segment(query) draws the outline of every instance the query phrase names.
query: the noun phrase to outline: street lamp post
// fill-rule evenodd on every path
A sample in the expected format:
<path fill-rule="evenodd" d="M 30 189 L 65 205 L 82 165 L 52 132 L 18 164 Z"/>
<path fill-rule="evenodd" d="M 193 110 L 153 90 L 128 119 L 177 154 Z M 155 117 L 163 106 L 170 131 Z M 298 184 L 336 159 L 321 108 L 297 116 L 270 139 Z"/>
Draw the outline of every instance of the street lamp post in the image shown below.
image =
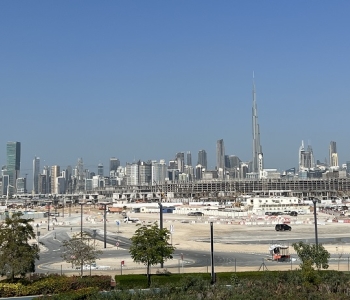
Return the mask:
<path fill-rule="evenodd" d="M 318 201 L 318 199 L 316 198 L 312 198 L 312 201 L 314 205 L 314 216 L 315 232 L 315 237 L 316 249 L 318 249 L 318 239 L 317 224 L 317 218 L 316 209 L 316 205 Z"/>
<path fill-rule="evenodd" d="M 49 232 L 50 228 L 50 210 L 51 202 L 47 202 L 48 208 L 48 228 L 47 226 Z"/>
<path fill-rule="evenodd" d="M 79 204 L 81 207 L 80 211 L 81 217 L 81 221 L 80 219 L 81 223 L 81 228 L 80 232 L 81 236 L 81 239 L 83 239 L 83 205 L 86 203 L 82 202 L 79 202 Z"/>
<path fill-rule="evenodd" d="M 111 203 L 98 203 L 104 206 L 104 219 L 103 217 L 104 221 L 104 248 L 106 248 L 106 217 L 107 209 L 107 205 Z"/>
<path fill-rule="evenodd" d="M 163 206 L 161 202 L 159 202 L 158 203 L 160 211 L 160 230 L 163 230 Z M 165 267 L 164 266 L 163 260 L 161 263 L 161 268 Z M 161 201 L 161 197 L 160 200 Z"/>
<path fill-rule="evenodd" d="M 213 222 L 210 222 L 210 233 L 211 255 L 211 283 L 213 284 L 215 283 L 215 279 L 214 264 L 214 256 L 213 239 Z"/>
<path fill-rule="evenodd" d="M 37 242 L 39 245 L 39 232 L 38 231 L 39 225 L 37 222 L 36 226 L 37 232 Z"/>

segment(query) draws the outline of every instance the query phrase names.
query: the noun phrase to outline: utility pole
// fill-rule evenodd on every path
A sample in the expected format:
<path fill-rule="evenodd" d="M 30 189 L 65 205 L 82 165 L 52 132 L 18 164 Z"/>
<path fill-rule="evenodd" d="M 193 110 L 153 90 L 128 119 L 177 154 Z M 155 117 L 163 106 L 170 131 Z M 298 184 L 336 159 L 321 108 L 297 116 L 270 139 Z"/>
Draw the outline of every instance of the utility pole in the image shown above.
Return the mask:
<path fill-rule="evenodd" d="M 162 196 L 162 190 L 161 190 L 155 180 L 154 183 L 156 186 L 156 187 L 160 193 L 158 205 L 159 205 L 160 213 L 160 230 L 163 230 L 163 213 Z M 163 260 L 161 263 L 161 268 L 165 267 L 164 266 Z"/>

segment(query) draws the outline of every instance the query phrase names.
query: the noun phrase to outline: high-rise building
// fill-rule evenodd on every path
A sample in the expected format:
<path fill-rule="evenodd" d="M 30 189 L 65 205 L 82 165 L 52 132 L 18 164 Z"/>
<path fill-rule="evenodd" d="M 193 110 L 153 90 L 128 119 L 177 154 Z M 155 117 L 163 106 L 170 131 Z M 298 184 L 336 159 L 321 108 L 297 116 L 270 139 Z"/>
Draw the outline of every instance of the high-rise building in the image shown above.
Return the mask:
<path fill-rule="evenodd" d="M 177 167 L 180 173 L 184 172 L 185 159 L 184 152 L 180 152 L 176 154 L 176 158 L 175 159 L 177 163 Z"/>
<path fill-rule="evenodd" d="M 56 165 L 52 166 L 51 167 L 51 193 L 54 194 L 59 194 L 58 181 L 57 179 L 60 175 L 60 166 Z"/>
<path fill-rule="evenodd" d="M 260 173 L 262 171 L 263 165 L 263 157 L 262 148 L 260 142 L 260 130 L 258 120 L 257 108 L 256 97 L 255 83 L 254 78 L 254 74 L 253 76 L 253 88 L 252 93 L 253 97 L 252 116 L 252 124 L 253 146 L 253 153 L 252 168 L 252 172 L 256 173 Z"/>
<path fill-rule="evenodd" d="M 99 162 L 98 167 L 97 175 L 103 177 L 104 175 L 104 167 L 102 163 L 100 163 Z"/>
<path fill-rule="evenodd" d="M 158 184 L 162 184 L 165 182 L 167 175 L 167 167 L 164 159 L 161 159 L 159 162 L 155 161 L 152 162 L 152 184 L 154 184 L 154 182 Z"/>
<path fill-rule="evenodd" d="M 332 168 L 339 168 L 338 156 L 336 147 L 336 143 L 335 141 L 331 141 L 330 143 L 329 150 L 329 167 Z"/>
<path fill-rule="evenodd" d="M 20 172 L 20 165 L 21 147 L 21 143 L 19 142 L 7 142 L 7 161 L 6 174 L 4 174 L 9 176 L 9 194 L 11 195 L 15 191 L 16 187 L 15 188 L 17 178 L 19 178 Z"/>
<path fill-rule="evenodd" d="M 38 184 L 42 186 L 40 187 L 39 188 L 39 192 L 43 194 L 47 194 L 51 193 L 51 179 L 50 170 L 49 166 L 44 166 L 43 171 L 43 178 L 40 184 Z"/>
<path fill-rule="evenodd" d="M 206 170 L 207 170 L 207 154 L 205 150 L 200 150 L 198 153 L 198 160 L 197 164 L 199 165 Z"/>
<path fill-rule="evenodd" d="M 110 167 L 109 165 L 110 169 L 109 167 L 110 171 L 109 169 L 110 173 L 111 171 L 115 171 L 115 173 L 120 165 L 120 160 L 114 157 L 113 157 L 111 158 L 110 159 Z"/>
<path fill-rule="evenodd" d="M 220 178 L 224 177 L 222 176 L 225 170 L 225 152 L 224 143 L 223 139 L 221 139 L 217 141 L 216 152 L 216 159 L 217 161 L 216 166 L 218 173 L 219 171 L 221 175 L 222 174 L 219 178 Z"/>
<path fill-rule="evenodd" d="M 231 155 L 230 154 L 229 159 L 230 168 L 240 168 L 241 160 L 235 155 Z"/>
<path fill-rule="evenodd" d="M 142 160 L 139 164 L 139 185 L 147 185 L 151 184 L 152 176 L 152 163 L 150 162 L 144 162 Z"/>
<path fill-rule="evenodd" d="M 127 185 L 138 185 L 139 183 L 139 163 L 126 163 L 126 177 Z"/>
<path fill-rule="evenodd" d="M 33 190 L 34 194 L 39 194 L 39 186 L 40 168 L 40 158 L 38 157 L 34 157 L 33 162 Z"/>
<path fill-rule="evenodd" d="M 22 194 L 27 193 L 26 182 L 26 178 L 17 178 L 16 183 L 16 191 L 17 189 L 16 193 L 18 194 Z"/>
<path fill-rule="evenodd" d="M 350 173 L 350 161 L 346 161 L 346 171 L 349 176 Z"/>
<path fill-rule="evenodd" d="M 312 147 L 309 144 L 308 146 L 306 150 L 305 151 L 304 143 L 302 140 L 302 144 L 299 149 L 299 172 L 308 170 L 312 168 L 314 168 L 314 159 Z"/>
<path fill-rule="evenodd" d="M 75 192 L 83 192 L 85 189 L 85 180 L 84 173 L 85 175 L 84 168 L 83 159 L 79 157 L 77 165 L 74 172 L 73 171 L 74 181 L 75 182 L 74 185 L 73 183 Z"/>
<path fill-rule="evenodd" d="M 187 151 L 187 166 L 192 166 L 192 159 L 191 152 L 189 151 Z"/>

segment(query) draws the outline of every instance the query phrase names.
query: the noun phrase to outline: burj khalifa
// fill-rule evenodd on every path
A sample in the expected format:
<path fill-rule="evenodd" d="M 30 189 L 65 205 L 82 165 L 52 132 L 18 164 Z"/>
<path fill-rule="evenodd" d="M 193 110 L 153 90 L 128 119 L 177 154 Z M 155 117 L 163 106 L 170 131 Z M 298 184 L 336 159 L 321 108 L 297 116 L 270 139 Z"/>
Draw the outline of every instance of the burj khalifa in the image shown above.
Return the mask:
<path fill-rule="evenodd" d="M 260 178 L 261 173 L 263 169 L 263 157 L 262 148 L 260 142 L 260 131 L 258 121 L 257 109 L 256 98 L 256 92 L 255 88 L 254 73 L 253 76 L 253 85 L 252 94 L 253 98 L 252 115 L 252 124 L 253 146 L 253 153 L 252 168 L 252 172 L 254 173 L 258 173 Z"/>

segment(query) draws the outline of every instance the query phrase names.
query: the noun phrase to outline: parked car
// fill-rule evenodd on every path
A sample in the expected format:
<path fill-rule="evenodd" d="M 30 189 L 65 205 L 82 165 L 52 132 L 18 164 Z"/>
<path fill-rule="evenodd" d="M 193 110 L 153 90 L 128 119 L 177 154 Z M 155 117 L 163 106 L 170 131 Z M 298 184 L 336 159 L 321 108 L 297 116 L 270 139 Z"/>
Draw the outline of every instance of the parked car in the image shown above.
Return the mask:
<path fill-rule="evenodd" d="M 201 212 L 190 212 L 189 211 L 188 216 L 202 216 L 205 214 Z"/>
<path fill-rule="evenodd" d="M 291 231 L 292 228 L 290 228 L 292 227 L 286 224 L 276 224 L 275 229 L 277 231 Z"/>
<path fill-rule="evenodd" d="M 295 211 L 291 211 L 290 214 L 290 216 L 296 216 L 299 214 Z"/>

